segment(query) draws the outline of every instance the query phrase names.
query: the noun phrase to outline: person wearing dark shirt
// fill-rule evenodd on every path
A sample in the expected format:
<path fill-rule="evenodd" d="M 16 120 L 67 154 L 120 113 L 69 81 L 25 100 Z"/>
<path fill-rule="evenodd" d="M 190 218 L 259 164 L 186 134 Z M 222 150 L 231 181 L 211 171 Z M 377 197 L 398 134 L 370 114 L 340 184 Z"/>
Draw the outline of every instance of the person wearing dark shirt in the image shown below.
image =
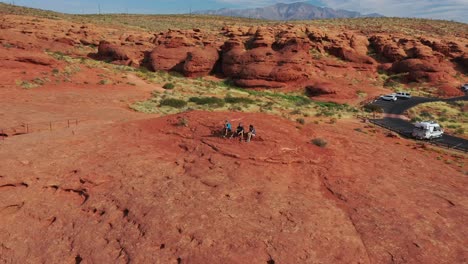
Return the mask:
<path fill-rule="evenodd" d="M 231 136 L 232 137 L 230 138 L 239 136 L 240 137 L 240 141 L 242 141 L 244 136 L 244 133 L 245 131 L 242 123 L 238 123 L 240 124 L 237 127 L 236 132 Z"/>

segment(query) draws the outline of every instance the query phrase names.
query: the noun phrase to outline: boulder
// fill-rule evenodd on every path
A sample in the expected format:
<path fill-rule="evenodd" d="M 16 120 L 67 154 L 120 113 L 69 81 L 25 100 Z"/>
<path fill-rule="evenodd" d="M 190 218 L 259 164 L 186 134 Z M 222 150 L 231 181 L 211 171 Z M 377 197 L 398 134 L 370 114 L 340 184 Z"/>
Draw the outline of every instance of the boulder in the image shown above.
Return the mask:
<path fill-rule="evenodd" d="M 461 56 L 456 58 L 455 61 L 463 68 L 461 69 L 463 73 L 467 73 L 468 71 L 468 54 L 466 53 Z"/>
<path fill-rule="evenodd" d="M 392 39 L 388 36 L 379 35 L 375 35 L 370 38 L 370 41 L 371 45 L 376 52 L 378 54 L 379 54 L 385 58 L 390 62 L 394 62 L 399 61 L 407 57 L 407 55 L 403 48 L 399 47 L 397 43 Z"/>
<path fill-rule="evenodd" d="M 358 63 L 369 64 L 375 64 L 376 62 L 374 59 L 366 55 L 361 54 L 352 48 L 340 46 L 332 46 L 327 49 L 327 50 L 330 54 L 340 58 L 346 61 Z"/>
<path fill-rule="evenodd" d="M 151 52 L 149 56 L 149 61 L 153 70 L 174 71 L 181 73 L 188 77 L 199 77 L 208 75 L 212 72 L 219 58 L 219 54 L 218 49 L 221 49 L 221 45 L 217 40 L 212 37 L 206 36 L 199 30 L 169 30 L 167 33 L 163 33 L 156 37 L 154 41 L 157 46 Z M 237 46 L 233 44 L 230 48 Z"/>
<path fill-rule="evenodd" d="M 308 96 L 313 97 L 324 95 L 328 95 L 335 94 L 337 93 L 337 89 L 335 84 L 327 82 L 315 82 L 317 83 L 313 83 L 306 85 L 306 92 Z"/>
<path fill-rule="evenodd" d="M 187 59 L 188 53 L 193 51 L 194 49 L 193 47 L 175 48 L 168 48 L 162 45 L 154 48 L 150 55 L 150 63 L 154 71 L 160 71 L 158 70 L 167 71 L 176 71 L 182 73 L 184 69 L 185 60 Z"/>
<path fill-rule="evenodd" d="M 369 41 L 366 36 L 359 35 L 355 34 L 354 33 L 351 37 L 350 42 L 350 47 L 355 50 L 357 54 L 365 56 L 367 56 L 368 51 Z"/>
<path fill-rule="evenodd" d="M 15 58 L 16 61 L 20 62 L 29 63 L 37 65 L 48 66 L 52 65 L 56 63 L 56 61 L 50 57 L 43 55 L 31 55 L 29 56 L 20 56 Z"/>
<path fill-rule="evenodd" d="M 110 59 L 113 61 L 118 60 L 122 60 L 126 61 L 127 60 L 132 59 L 133 56 L 131 56 L 129 51 L 127 51 L 124 47 L 105 41 L 101 41 L 99 44 L 98 50 L 98 54 L 97 54 L 100 59 Z"/>
<path fill-rule="evenodd" d="M 78 43 L 78 42 L 70 38 L 62 37 L 63 38 L 59 38 L 55 39 L 55 43 L 56 42 L 64 44 L 71 46 L 73 46 Z"/>
<path fill-rule="evenodd" d="M 199 77 L 208 75 L 212 72 L 215 65 L 219 58 L 218 52 L 215 48 L 207 47 L 203 49 L 195 49 L 187 53 L 187 56 L 184 63 L 183 70 L 184 75 L 188 77 Z"/>
<path fill-rule="evenodd" d="M 235 48 L 223 54 L 222 67 L 224 75 L 236 81 L 236 84 L 245 87 L 260 87 L 263 83 L 265 88 L 277 88 L 292 84 L 308 78 L 311 72 L 312 62 L 312 58 L 306 50 L 299 50 L 295 45 L 284 47 L 276 52 L 270 47 L 260 47 L 250 50 L 245 50 L 241 48 Z"/>
<path fill-rule="evenodd" d="M 407 59 L 394 63 L 391 69 L 391 71 L 395 72 L 396 73 L 400 73 L 419 72 L 417 71 L 426 72 L 435 72 L 439 71 L 434 64 L 429 61 L 427 61 L 419 59 Z"/>

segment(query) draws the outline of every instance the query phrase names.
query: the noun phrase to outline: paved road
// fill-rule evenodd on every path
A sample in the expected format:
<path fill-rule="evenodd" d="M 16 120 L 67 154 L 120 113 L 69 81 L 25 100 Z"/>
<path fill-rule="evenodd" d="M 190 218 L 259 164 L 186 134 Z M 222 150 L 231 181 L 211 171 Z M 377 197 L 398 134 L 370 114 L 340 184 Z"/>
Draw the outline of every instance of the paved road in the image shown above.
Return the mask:
<path fill-rule="evenodd" d="M 378 100 L 372 103 L 373 104 L 382 107 L 385 113 L 392 114 L 400 115 L 404 113 L 408 109 L 416 106 L 419 104 L 423 103 L 440 101 L 445 102 L 451 102 L 463 100 L 468 100 L 468 95 L 463 96 L 445 99 L 437 98 L 415 97 L 410 98 L 412 99 L 399 99 L 395 102 L 391 101 Z"/>
<path fill-rule="evenodd" d="M 450 102 L 464 100 L 468 100 L 468 95 L 446 99 L 418 97 L 412 97 L 411 99 L 403 100 L 397 100 L 397 102 L 378 100 L 371 104 L 380 106 L 386 114 L 401 115 L 408 109 L 422 103 L 439 101 Z M 371 121 L 376 124 L 390 129 L 397 132 L 406 137 L 410 137 L 414 125 L 410 122 L 402 119 L 389 117 L 384 117 L 386 118 L 371 120 Z M 444 146 L 448 146 L 452 148 L 468 152 L 468 140 L 445 134 L 440 138 L 431 140 L 433 143 Z"/>

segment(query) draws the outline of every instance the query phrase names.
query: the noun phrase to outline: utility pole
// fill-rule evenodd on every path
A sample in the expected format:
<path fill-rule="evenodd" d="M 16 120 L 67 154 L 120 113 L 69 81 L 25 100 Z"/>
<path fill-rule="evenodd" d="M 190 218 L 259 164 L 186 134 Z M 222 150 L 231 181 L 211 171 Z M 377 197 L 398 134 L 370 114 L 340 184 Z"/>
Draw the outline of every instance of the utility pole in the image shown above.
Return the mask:
<path fill-rule="evenodd" d="M 101 15 L 101 7 L 99 2 L 98 5 L 98 14 Z"/>

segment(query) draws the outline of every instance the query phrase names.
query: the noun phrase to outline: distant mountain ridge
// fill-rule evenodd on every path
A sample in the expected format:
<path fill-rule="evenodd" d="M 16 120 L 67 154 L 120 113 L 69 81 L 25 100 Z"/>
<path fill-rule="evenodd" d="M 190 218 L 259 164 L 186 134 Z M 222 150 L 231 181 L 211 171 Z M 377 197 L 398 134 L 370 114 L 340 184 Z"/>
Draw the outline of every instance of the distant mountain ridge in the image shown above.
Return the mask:
<path fill-rule="evenodd" d="M 348 18 L 371 17 L 384 17 L 381 15 L 376 13 L 364 15 L 358 12 L 345 10 L 337 10 L 330 8 L 316 6 L 303 2 L 287 4 L 281 3 L 261 8 L 239 9 L 234 9 L 224 8 L 216 10 L 212 10 L 198 11 L 193 13 L 200 14 L 215 15 L 224 16 L 241 17 L 274 20 L 305 20 L 316 19 L 339 18 Z"/>

